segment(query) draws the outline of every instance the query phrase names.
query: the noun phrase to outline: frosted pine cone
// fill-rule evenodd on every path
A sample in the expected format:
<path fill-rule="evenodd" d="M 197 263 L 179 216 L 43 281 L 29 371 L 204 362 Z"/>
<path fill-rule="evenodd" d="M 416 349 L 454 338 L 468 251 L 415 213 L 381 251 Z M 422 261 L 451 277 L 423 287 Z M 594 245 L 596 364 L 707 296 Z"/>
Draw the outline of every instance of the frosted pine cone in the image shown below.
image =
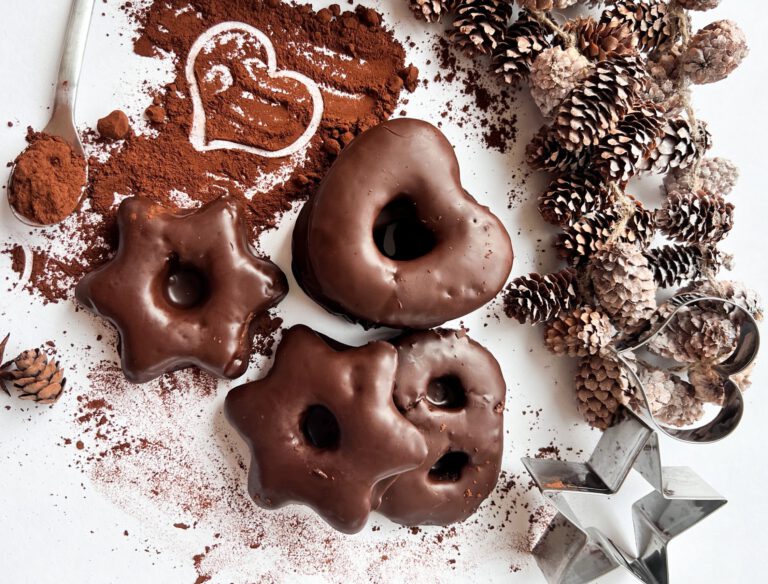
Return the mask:
<path fill-rule="evenodd" d="M 511 0 L 461 0 L 457 5 L 453 28 L 449 36 L 455 44 L 466 51 L 487 54 L 492 53 L 502 39 L 509 19 L 512 13 L 512 7 Z"/>
<path fill-rule="evenodd" d="M 596 297 L 599 303 L 620 329 L 634 330 L 645 324 L 653 315 L 656 309 L 656 294 L 657 288 L 652 270 L 640 247 L 636 245 L 625 243 L 616 243 L 597 250 L 593 257 L 591 277 Z"/>
<path fill-rule="evenodd" d="M 654 273 L 655 281 L 659 287 L 667 288 L 675 286 L 679 286 L 688 281 L 700 278 L 704 275 L 716 274 L 723 265 L 729 266 L 731 257 L 723 254 L 713 246 L 705 245 L 689 245 L 672 244 L 661 247 L 647 250 L 645 254 Z"/>
<path fill-rule="evenodd" d="M 597 22 L 593 17 L 575 19 L 566 23 L 563 30 L 576 36 L 576 47 L 585 55 L 594 61 L 602 61 L 615 56 L 634 55 L 637 51 L 637 38 L 633 31 L 632 26 L 628 23 Z"/>
<path fill-rule="evenodd" d="M 613 26 L 630 25 L 637 38 L 638 47 L 644 52 L 651 51 L 658 48 L 672 39 L 673 31 L 672 21 L 668 5 L 664 0 L 615 0 L 612 7 L 607 8 L 600 21 Z"/>
<path fill-rule="evenodd" d="M 565 149 L 557 138 L 554 131 L 547 126 L 543 126 L 534 136 L 531 141 L 526 147 L 526 159 L 529 165 L 535 170 L 551 172 L 571 172 L 583 167 L 588 163 L 589 152 L 585 150 L 573 151 Z"/>
<path fill-rule="evenodd" d="M 718 6 L 721 0 L 677 0 L 678 5 L 686 9 L 690 10 L 703 11 L 715 8 Z"/>
<path fill-rule="evenodd" d="M 509 26 L 493 52 L 493 65 L 496 73 L 502 75 L 507 83 L 515 83 L 528 75 L 533 63 L 540 54 L 551 46 L 550 38 L 552 34 L 526 12 L 522 12 L 519 19 Z"/>
<path fill-rule="evenodd" d="M 593 427 L 603 430 L 607 429 L 613 422 L 616 414 L 621 405 L 632 393 L 629 377 L 623 366 L 618 362 L 609 358 L 598 356 L 584 357 L 578 364 L 575 380 L 575 387 L 578 410 L 588 423 Z"/>
<path fill-rule="evenodd" d="M 545 346 L 556 355 L 566 355 L 572 357 L 585 357 L 589 355 L 597 355 L 608 345 L 616 334 L 615 330 L 608 317 L 595 307 L 589 306 L 583 306 L 560 316 L 549 323 L 545 330 Z"/>
<path fill-rule="evenodd" d="M 646 68 L 650 77 L 650 82 L 648 92 L 648 98 L 661 106 L 670 117 L 680 115 L 685 106 L 683 98 L 689 83 L 686 78 L 681 81 L 681 48 L 678 44 L 660 51 L 655 51 L 649 55 L 646 61 Z"/>
<path fill-rule="evenodd" d="M 712 403 L 718 405 L 722 405 L 724 396 L 723 377 L 709 365 L 705 364 L 695 364 L 688 370 L 688 377 L 690 382 L 693 386 L 698 399 L 706 403 Z M 740 373 L 731 376 L 728 378 L 737 385 L 741 391 L 745 391 L 752 385 L 751 378 L 756 362 L 754 362 L 749 367 Z"/>
<path fill-rule="evenodd" d="M 697 243 L 718 243 L 732 230 L 733 222 L 734 206 L 724 200 L 721 196 L 710 194 L 703 190 L 696 193 L 684 193 L 674 192 L 669 194 L 662 208 L 656 212 L 656 226 L 670 238 L 680 242 Z"/>
<path fill-rule="evenodd" d="M 706 296 L 718 297 L 733 301 L 745 309 L 758 321 L 762 320 L 764 311 L 762 301 L 758 293 L 739 282 L 726 280 L 713 282 L 708 280 L 694 282 L 679 291 L 680 295 L 691 292 Z M 734 309 L 718 305 L 721 310 L 725 309 L 737 325 L 741 320 L 740 313 Z"/>
<path fill-rule="evenodd" d="M 565 311 L 571 310 L 578 304 L 579 296 L 576 271 L 572 269 L 566 269 L 558 272 L 544 275 L 535 273 L 515 279 L 507 288 L 504 295 L 504 311 L 508 317 L 517 319 L 521 323 L 529 322 L 533 324 L 549 321 Z"/>
<path fill-rule="evenodd" d="M 440 21 L 444 15 L 448 14 L 455 8 L 456 0 L 409 0 L 411 9 L 415 16 L 428 22 L 432 23 Z"/>
<path fill-rule="evenodd" d="M 696 128 L 692 127 L 689 121 L 682 117 L 678 117 L 670 120 L 665 124 L 660 142 L 657 148 L 651 152 L 643 170 L 651 170 L 660 174 L 666 174 L 675 168 L 685 169 L 692 165 L 711 145 L 711 138 L 704 122 L 699 122 Z"/>
<path fill-rule="evenodd" d="M 675 191 L 684 192 L 689 192 L 697 190 L 702 190 L 715 195 L 727 196 L 732 192 L 739 178 L 739 170 L 731 161 L 724 158 L 703 158 L 697 172 L 692 169 L 675 169 L 664 178 L 664 186 L 667 194 Z"/>
<path fill-rule="evenodd" d="M 533 63 L 529 78 L 532 97 L 544 116 L 550 117 L 576 85 L 580 83 L 590 73 L 590 62 L 574 47 L 569 48 L 553 47 L 542 52 Z"/>
<path fill-rule="evenodd" d="M 534 11 L 549 11 L 555 9 L 562 10 L 577 3 L 580 0 L 517 0 L 517 3 L 524 9 Z"/>
<path fill-rule="evenodd" d="M 598 174 L 588 170 L 579 170 L 555 179 L 539 197 L 538 209 L 542 216 L 547 222 L 557 225 L 571 225 L 584 215 L 607 208 L 612 204 L 613 198 L 605 183 L 605 179 Z"/>
<path fill-rule="evenodd" d="M 662 423 L 677 427 L 682 427 L 692 425 L 703 417 L 703 404 L 696 396 L 693 386 L 676 376 L 660 370 L 654 370 L 643 372 L 642 380 L 651 411 L 655 418 Z"/>
<path fill-rule="evenodd" d="M 745 35 L 735 22 L 728 20 L 723 20 L 712 23 L 695 34 L 692 38 L 683 56 L 683 69 L 693 83 L 700 84 L 714 83 L 727 77 L 731 72 L 737 68 L 749 52 Z"/>

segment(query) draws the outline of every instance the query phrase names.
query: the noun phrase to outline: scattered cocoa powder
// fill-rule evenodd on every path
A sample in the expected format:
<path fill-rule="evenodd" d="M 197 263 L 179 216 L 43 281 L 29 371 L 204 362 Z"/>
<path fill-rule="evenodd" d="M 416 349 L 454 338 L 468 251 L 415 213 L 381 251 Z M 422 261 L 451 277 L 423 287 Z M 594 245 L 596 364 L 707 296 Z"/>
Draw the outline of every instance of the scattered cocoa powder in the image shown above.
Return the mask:
<path fill-rule="evenodd" d="M 32 222 L 43 225 L 48 225 L 59 222 L 72 213 L 77 206 L 86 180 L 86 166 L 84 158 L 75 153 L 71 147 L 61 138 L 41 133 L 34 132 L 30 127 L 27 138 L 30 146 L 16 158 L 8 196 L 11 204 L 18 213 Z"/>
<path fill-rule="evenodd" d="M 97 127 L 98 132 L 103 139 L 112 140 L 121 140 L 127 137 L 131 130 L 130 122 L 128 117 L 122 110 L 115 110 L 105 117 L 98 120 Z"/>

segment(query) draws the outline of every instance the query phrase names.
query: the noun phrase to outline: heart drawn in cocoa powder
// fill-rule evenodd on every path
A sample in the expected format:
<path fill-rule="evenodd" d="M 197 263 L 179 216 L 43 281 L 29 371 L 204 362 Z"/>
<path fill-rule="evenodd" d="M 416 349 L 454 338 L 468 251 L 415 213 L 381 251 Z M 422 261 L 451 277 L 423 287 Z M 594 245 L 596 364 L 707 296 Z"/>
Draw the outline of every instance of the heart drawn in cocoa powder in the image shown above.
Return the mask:
<path fill-rule="evenodd" d="M 190 142 L 195 149 L 201 152 L 226 149 L 239 150 L 267 158 L 280 158 L 295 154 L 307 146 L 319 127 L 323 114 L 324 103 L 320 89 L 315 81 L 296 71 L 278 70 L 276 53 L 270 38 L 257 28 L 242 22 L 224 22 L 210 28 L 199 37 L 191 47 L 186 64 L 186 75 L 193 104 L 193 118 L 190 133 Z M 294 142 L 283 148 L 276 150 L 269 150 L 229 140 L 218 139 L 208 140 L 206 128 L 207 118 L 195 69 L 197 59 L 210 42 L 230 31 L 244 33 L 254 38 L 263 49 L 266 55 L 266 63 L 256 59 L 244 59 L 242 64 L 251 74 L 254 79 L 256 68 L 264 68 L 271 79 L 292 79 L 305 87 L 312 100 L 312 114 L 305 130 Z"/>

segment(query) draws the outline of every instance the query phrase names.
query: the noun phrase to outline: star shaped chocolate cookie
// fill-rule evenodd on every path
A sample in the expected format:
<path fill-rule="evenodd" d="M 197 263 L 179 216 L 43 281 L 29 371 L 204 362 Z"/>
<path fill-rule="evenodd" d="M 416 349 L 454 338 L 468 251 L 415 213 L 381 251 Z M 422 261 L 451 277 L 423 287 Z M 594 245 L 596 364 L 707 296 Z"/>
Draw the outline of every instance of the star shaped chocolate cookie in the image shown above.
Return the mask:
<path fill-rule="evenodd" d="M 236 378 L 245 372 L 251 351 L 251 324 L 255 316 L 276 305 L 287 293 L 287 280 L 277 266 L 254 255 L 249 245 L 247 228 L 242 208 L 233 198 L 223 197 L 195 211 L 176 212 L 145 199 L 136 197 L 124 200 L 118 211 L 119 247 L 115 257 L 103 267 L 85 276 L 76 289 L 76 299 L 90 310 L 113 323 L 120 333 L 122 366 L 127 379 L 136 382 L 145 382 L 168 372 L 189 366 L 197 366 L 221 377 Z"/>
<path fill-rule="evenodd" d="M 311 507 L 337 530 L 353 533 L 362 529 L 371 510 L 378 506 L 382 494 L 397 474 L 415 468 L 423 462 L 427 454 L 425 438 L 395 408 L 393 393 L 397 363 L 397 350 L 390 344 L 378 340 L 358 349 L 333 345 L 305 326 L 296 326 L 285 332 L 270 373 L 263 379 L 233 389 L 226 398 L 225 411 L 228 418 L 251 448 L 252 457 L 249 475 L 249 493 L 260 506 L 272 509 L 291 503 L 303 503 Z"/>

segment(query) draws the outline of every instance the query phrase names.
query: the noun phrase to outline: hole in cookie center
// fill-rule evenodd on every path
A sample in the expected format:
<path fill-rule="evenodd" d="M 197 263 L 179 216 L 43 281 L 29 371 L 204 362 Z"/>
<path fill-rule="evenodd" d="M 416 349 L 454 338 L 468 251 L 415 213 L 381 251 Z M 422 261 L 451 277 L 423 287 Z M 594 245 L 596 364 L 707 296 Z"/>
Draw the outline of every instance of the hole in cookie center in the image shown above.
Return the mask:
<path fill-rule="evenodd" d="M 321 405 L 314 405 L 309 407 L 304 415 L 302 423 L 302 430 L 305 437 L 310 444 L 319 449 L 334 449 L 338 447 L 340 440 L 340 430 L 337 419 L 329 409 Z"/>
<path fill-rule="evenodd" d="M 408 261 L 416 259 L 425 255 L 434 249 L 436 242 L 435 236 L 423 223 L 418 216 L 415 203 L 407 197 L 400 197 L 386 205 L 374 222 L 373 237 L 377 247 L 384 256 L 395 261 Z"/>
<path fill-rule="evenodd" d="M 469 464 L 470 458 L 465 452 L 457 451 L 452 451 L 445 454 L 433 464 L 429 471 L 428 475 L 431 480 L 438 482 L 455 482 L 460 480 L 463 469 Z"/>
<path fill-rule="evenodd" d="M 171 258 L 169 268 L 164 285 L 164 291 L 168 302 L 176 308 L 185 309 L 191 309 L 205 302 L 209 294 L 207 278 L 202 272 L 193 266 L 181 262 L 175 258 Z"/>
<path fill-rule="evenodd" d="M 448 375 L 433 379 L 428 384 L 426 396 L 428 403 L 439 408 L 452 410 L 461 409 L 466 405 L 466 394 L 463 386 L 459 378 L 454 375 Z"/>

